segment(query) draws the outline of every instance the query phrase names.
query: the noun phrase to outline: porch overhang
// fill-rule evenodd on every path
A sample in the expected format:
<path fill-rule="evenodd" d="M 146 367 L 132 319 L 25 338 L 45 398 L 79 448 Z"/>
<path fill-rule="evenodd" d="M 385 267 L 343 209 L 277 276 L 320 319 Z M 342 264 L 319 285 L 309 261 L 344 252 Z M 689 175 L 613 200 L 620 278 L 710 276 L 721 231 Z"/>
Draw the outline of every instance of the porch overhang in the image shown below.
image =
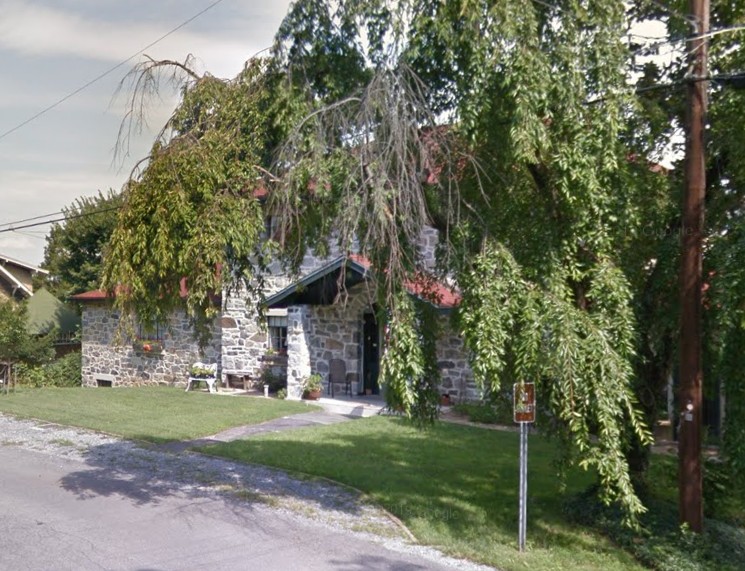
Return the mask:
<path fill-rule="evenodd" d="M 354 254 L 337 258 L 273 295 L 267 298 L 265 305 L 267 309 L 285 308 L 296 305 L 332 305 L 342 292 L 372 277 L 371 263 L 364 257 Z M 406 281 L 405 287 L 409 294 L 430 304 L 440 313 L 448 315 L 460 302 L 460 296 L 448 287 L 431 279 L 422 278 Z"/>
<path fill-rule="evenodd" d="M 296 305 L 330 305 L 334 303 L 341 292 L 354 286 L 364 281 L 370 277 L 370 269 L 363 264 L 347 256 L 341 256 L 309 274 L 266 299 L 266 305 L 267 309 L 284 308 Z"/>

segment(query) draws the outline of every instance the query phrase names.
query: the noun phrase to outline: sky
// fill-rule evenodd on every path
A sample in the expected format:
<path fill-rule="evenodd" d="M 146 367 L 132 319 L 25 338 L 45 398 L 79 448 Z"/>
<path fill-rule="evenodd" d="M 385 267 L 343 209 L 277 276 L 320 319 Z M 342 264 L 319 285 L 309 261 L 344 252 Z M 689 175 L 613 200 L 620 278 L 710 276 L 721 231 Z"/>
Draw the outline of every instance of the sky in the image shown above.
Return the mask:
<path fill-rule="evenodd" d="M 60 211 L 81 196 L 95 196 L 98 191 L 119 190 L 136 162 L 146 156 L 156 133 L 165 122 L 178 101 L 172 93 L 150 109 L 149 128 L 131 142 L 129 156 L 116 161 L 114 151 L 119 127 L 125 110 L 125 95 L 115 96 L 120 81 L 142 56 L 123 62 L 202 11 L 207 11 L 144 52 L 153 58 L 183 61 L 190 54 L 197 58 L 197 70 L 219 77 L 234 78 L 248 58 L 270 45 L 275 32 L 289 6 L 290 0 L 95 0 L 0 0 L 0 230 L 8 229 L 8 223 Z M 0 254 L 36 265 L 42 264 L 48 225 L 0 234 Z M 115 70 L 30 123 L 20 126 L 23 122 L 119 64 Z M 651 39 L 664 35 L 664 27 L 647 22 L 638 29 Z"/>
<path fill-rule="evenodd" d="M 156 134 L 178 102 L 172 94 L 151 109 L 148 128 L 131 143 L 129 157 L 115 161 L 114 151 L 118 131 L 125 109 L 124 95 L 115 96 L 119 82 L 143 56 L 136 57 L 50 111 L 10 133 L 6 133 L 136 53 L 213 4 L 212 0 L 0 0 L 0 229 L 8 227 L 7 223 L 60 211 L 79 197 L 96 195 L 98 191 L 119 190 L 137 161 L 146 156 Z M 248 58 L 270 45 L 290 0 L 223 0 L 171 35 L 145 51 L 151 58 L 183 61 L 190 54 L 197 58 L 197 70 L 228 79 L 235 76 Z M 36 265 L 42 264 L 48 225 L 0 234 L 0 254 Z"/>

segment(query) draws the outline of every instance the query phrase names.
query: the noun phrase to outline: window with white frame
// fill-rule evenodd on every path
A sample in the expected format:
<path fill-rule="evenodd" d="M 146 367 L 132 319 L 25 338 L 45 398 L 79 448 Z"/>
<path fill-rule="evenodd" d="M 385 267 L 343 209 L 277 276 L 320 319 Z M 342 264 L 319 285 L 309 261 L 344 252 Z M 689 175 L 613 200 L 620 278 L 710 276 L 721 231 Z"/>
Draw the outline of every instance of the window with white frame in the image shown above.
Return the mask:
<path fill-rule="evenodd" d="M 288 326 L 286 309 L 281 310 L 270 310 L 267 319 L 269 342 L 269 348 L 274 352 L 281 354 L 286 354 L 287 350 L 287 336 Z"/>

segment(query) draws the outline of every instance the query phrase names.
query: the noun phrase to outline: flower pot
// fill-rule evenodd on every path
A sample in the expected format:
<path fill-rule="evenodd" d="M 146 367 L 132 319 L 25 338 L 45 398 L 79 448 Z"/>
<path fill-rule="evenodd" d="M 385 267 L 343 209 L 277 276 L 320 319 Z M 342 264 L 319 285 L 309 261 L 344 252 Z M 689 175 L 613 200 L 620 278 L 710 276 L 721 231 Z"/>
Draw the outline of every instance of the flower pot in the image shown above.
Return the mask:
<path fill-rule="evenodd" d="M 442 395 L 441 396 L 440 405 L 443 406 L 450 406 L 451 404 L 450 394 L 444 394 Z"/>
<path fill-rule="evenodd" d="M 307 391 L 303 394 L 303 398 L 306 400 L 317 400 L 320 398 L 321 394 L 321 390 L 316 390 L 314 391 Z"/>
<path fill-rule="evenodd" d="M 133 342 L 133 347 L 134 351 L 142 354 L 149 355 L 157 355 L 163 352 L 163 345 L 162 341 L 156 340 L 150 340 L 140 339 Z"/>

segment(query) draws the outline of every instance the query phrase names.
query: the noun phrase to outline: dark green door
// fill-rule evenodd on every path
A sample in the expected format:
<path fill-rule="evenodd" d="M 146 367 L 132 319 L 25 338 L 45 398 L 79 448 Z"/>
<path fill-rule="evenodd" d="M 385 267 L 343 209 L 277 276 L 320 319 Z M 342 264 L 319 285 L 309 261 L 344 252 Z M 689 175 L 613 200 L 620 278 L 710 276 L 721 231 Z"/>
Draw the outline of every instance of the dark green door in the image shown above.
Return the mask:
<path fill-rule="evenodd" d="M 378 376 L 379 376 L 380 357 L 379 328 L 375 315 L 371 313 L 364 314 L 363 331 L 363 365 L 362 369 L 363 377 L 363 392 L 367 394 L 379 394 Z"/>

